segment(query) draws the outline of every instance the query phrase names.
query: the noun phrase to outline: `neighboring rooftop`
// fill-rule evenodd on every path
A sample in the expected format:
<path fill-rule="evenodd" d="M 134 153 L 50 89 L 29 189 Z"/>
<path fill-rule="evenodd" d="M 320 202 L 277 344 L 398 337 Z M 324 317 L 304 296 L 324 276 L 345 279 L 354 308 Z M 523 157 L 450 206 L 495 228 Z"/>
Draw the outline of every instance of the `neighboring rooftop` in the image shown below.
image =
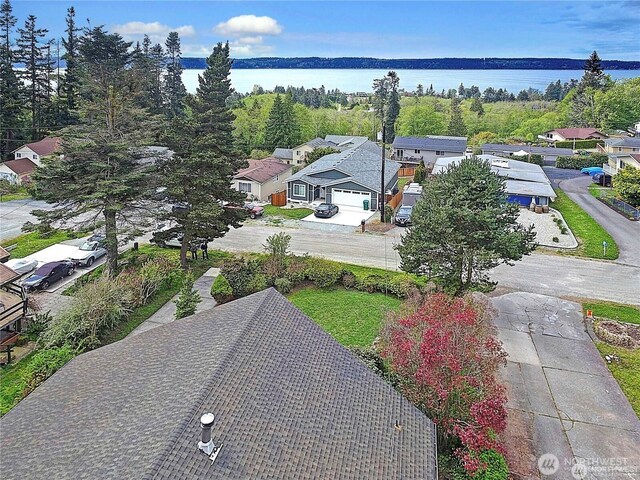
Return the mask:
<path fill-rule="evenodd" d="M 325 155 L 287 179 L 287 181 L 299 180 L 316 185 L 328 185 L 353 181 L 376 192 L 380 191 L 381 161 L 381 148 L 373 142 L 367 141 L 356 147 L 341 152 Z M 390 180 L 398 171 L 401 166 L 397 162 L 387 161 L 385 165 L 385 179 Z M 324 178 L 320 175 L 316 176 L 310 176 L 331 170 L 337 170 L 347 175 L 347 178 Z"/>
<path fill-rule="evenodd" d="M 572 156 L 574 150 L 567 148 L 543 147 L 520 144 L 513 145 L 511 144 L 482 144 L 482 153 L 500 153 L 511 154 L 522 151 L 533 154 L 543 155 Z"/>
<path fill-rule="evenodd" d="M 567 139 L 587 139 L 592 138 L 595 136 L 607 136 L 595 128 L 561 128 L 559 129 L 555 129 L 544 133 L 550 133 L 555 132 Z"/>
<path fill-rule="evenodd" d="M 261 183 L 263 183 L 270 180 L 276 176 L 283 173 L 292 168 L 292 166 L 284 163 L 275 158 L 272 157 L 259 160 L 248 159 L 249 167 L 239 170 L 237 174 L 233 177 L 236 179 L 243 178 Z"/>
<path fill-rule="evenodd" d="M 4 262 L 5 261 L 9 258 L 11 254 L 6 249 L 1 246 L 0 247 L 0 262 Z"/>
<path fill-rule="evenodd" d="M 13 151 L 14 152 L 22 148 L 27 147 L 40 156 L 44 156 L 49 155 L 53 153 L 60 147 L 62 140 L 60 137 L 47 137 L 39 141 L 26 144 Z"/>
<path fill-rule="evenodd" d="M 610 138 L 605 140 L 605 144 L 616 147 L 639 148 L 640 146 L 640 137 L 625 137 L 621 138 Z"/>
<path fill-rule="evenodd" d="M 410 149 L 429 150 L 451 152 L 464 152 L 467 145 L 467 137 L 441 136 L 429 135 L 431 136 L 419 137 L 410 136 L 404 137 L 400 136 L 396 136 L 393 143 L 393 149 Z"/>
<path fill-rule="evenodd" d="M 14 270 L 2 263 L 0 263 L 0 285 L 4 285 L 20 277 L 20 274 L 14 271 Z"/>
<path fill-rule="evenodd" d="M 292 149 L 282 148 L 275 148 L 274 153 L 273 151 L 272 157 L 274 157 L 278 159 L 291 160 L 293 159 L 293 151 Z"/>
<path fill-rule="evenodd" d="M 187 478 L 256 479 L 437 479 L 435 429 L 433 423 L 398 392 L 272 288 L 78 356 L 30 394 L 0 420 L 1 435 L 2 466 L 4 479 L 45 478 L 103 479 L 138 478 L 172 479 Z M 214 464 L 198 447 L 201 434 L 199 417 L 206 412 L 214 412 L 213 441 L 224 445 Z"/>
<path fill-rule="evenodd" d="M 33 172 L 37 166 L 34 162 L 27 158 L 18 158 L 20 159 L 9 160 L 2 163 L 6 166 L 12 171 L 19 176 L 27 175 Z"/>
<path fill-rule="evenodd" d="M 330 146 L 337 149 L 342 150 L 353 148 L 357 147 L 370 140 L 365 136 L 336 135 L 326 135 L 324 141 L 329 144 L 325 146 Z"/>

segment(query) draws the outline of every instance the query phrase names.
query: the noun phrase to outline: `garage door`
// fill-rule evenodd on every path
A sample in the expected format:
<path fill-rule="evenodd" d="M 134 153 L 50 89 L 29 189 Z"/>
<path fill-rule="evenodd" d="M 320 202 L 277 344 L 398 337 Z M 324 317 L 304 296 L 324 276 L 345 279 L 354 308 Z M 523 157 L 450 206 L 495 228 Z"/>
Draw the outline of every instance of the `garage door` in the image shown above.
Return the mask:
<path fill-rule="evenodd" d="M 350 206 L 362 208 L 363 206 L 363 200 L 369 200 L 371 203 L 371 194 L 367 192 L 363 192 L 347 190 L 337 189 L 332 189 L 332 203 L 339 205 Z"/>

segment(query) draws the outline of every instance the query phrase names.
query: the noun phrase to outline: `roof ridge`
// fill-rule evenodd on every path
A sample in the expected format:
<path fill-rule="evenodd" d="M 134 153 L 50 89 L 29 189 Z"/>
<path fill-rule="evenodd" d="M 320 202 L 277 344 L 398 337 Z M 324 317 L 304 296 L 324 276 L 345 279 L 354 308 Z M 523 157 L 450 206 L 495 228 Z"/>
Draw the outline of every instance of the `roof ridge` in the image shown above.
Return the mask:
<path fill-rule="evenodd" d="M 263 296 L 262 300 L 256 305 L 254 310 L 246 324 L 238 334 L 235 340 L 211 375 L 207 380 L 205 385 L 189 412 L 178 426 L 174 429 L 165 445 L 151 462 L 143 479 L 150 480 L 156 477 L 161 467 L 168 461 L 169 455 L 177 441 L 179 440 L 182 434 L 191 424 L 191 423 L 201 412 L 202 407 L 206 399 L 210 396 L 211 392 L 216 384 L 216 373 L 224 368 L 238 348 L 238 343 L 245 333 L 253 324 L 255 319 L 261 312 L 266 301 L 272 298 L 275 289 L 271 287 L 268 289 L 237 300 L 241 300 L 254 296 Z M 216 307 L 199 313 L 201 314 L 215 311 Z"/>

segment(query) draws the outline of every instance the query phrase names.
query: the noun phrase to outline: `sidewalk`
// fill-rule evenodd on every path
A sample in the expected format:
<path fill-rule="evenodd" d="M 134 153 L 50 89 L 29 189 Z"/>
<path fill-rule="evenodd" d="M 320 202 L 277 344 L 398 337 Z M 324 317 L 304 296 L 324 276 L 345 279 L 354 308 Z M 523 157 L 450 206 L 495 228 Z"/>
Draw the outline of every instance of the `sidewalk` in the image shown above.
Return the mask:
<path fill-rule="evenodd" d="M 161 325 L 170 323 L 176 320 L 174 316 L 176 308 L 175 302 L 177 295 L 136 328 L 128 335 L 132 336 L 157 327 Z M 219 273 L 219 268 L 210 268 L 203 276 L 196 280 L 193 287 L 199 292 L 202 300 L 197 306 L 196 313 L 213 308 L 216 304 L 215 300 L 211 297 L 210 290 L 215 278 Z"/>

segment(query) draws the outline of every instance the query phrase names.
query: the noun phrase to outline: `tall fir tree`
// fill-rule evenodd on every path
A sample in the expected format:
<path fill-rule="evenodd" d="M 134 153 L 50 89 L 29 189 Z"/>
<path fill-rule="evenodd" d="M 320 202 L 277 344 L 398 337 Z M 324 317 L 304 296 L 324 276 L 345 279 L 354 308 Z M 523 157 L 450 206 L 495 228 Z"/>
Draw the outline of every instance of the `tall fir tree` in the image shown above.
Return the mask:
<path fill-rule="evenodd" d="M 472 102 L 471 100 L 470 110 L 477 113 L 478 116 L 481 116 L 485 114 L 481 99 L 478 97 L 473 97 Z"/>
<path fill-rule="evenodd" d="M 29 136 L 33 140 L 39 140 L 43 128 L 47 123 L 47 117 L 51 111 L 49 103 L 51 92 L 50 78 L 52 67 L 50 60 L 47 55 L 49 45 L 43 40 L 47 33 L 47 29 L 37 28 L 35 16 L 29 15 L 23 28 L 18 28 L 19 36 L 17 43 L 17 61 L 24 64 L 24 70 L 20 70 L 20 75 L 25 81 L 24 94 L 31 116 L 31 131 Z"/>
<path fill-rule="evenodd" d="M 185 206 L 166 214 L 165 219 L 170 221 L 170 227 L 156 235 L 158 242 L 177 234 L 183 236 L 180 254 L 182 267 L 186 268 L 188 247 L 195 242 L 209 241 L 222 236 L 232 227 L 239 227 L 246 214 L 244 209 L 232 205 L 241 205 L 246 198 L 244 194 L 235 190 L 231 187 L 233 177 L 237 171 L 247 165 L 234 146 L 233 131 L 234 113 L 226 106 L 226 101 L 233 91 L 229 77 L 232 61 L 229 56 L 229 44 L 218 43 L 206 60 L 207 68 L 199 77 L 196 95 L 187 97 L 192 116 L 174 117 L 172 133 L 166 141 L 175 153 L 171 159 L 163 162 L 160 167 L 163 183 L 171 200 Z"/>
<path fill-rule="evenodd" d="M 290 95 L 285 95 L 284 100 L 277 94 L 269 114 L 266 127 L 265 140 L 265 146 L 269 149 L 280 147 L 290 148 L 296 145 L 300 139 L 300 131 L 295 114 L 292 100 Z"/>
<path fill-rule="evenodd" d="M 164 80 L 163 94 L 166 114 L 170 118 L 180 116 L 184 113 L 184 100 L 187 93 L 182 78 L 183 67 L 181 61 L 181 52 L 180 39 L 177 32 L 170 32 L 165 44 L 166 48 L 167 60 L 166 74 Z"/>
<path fill-rule="evenodd" d="M 153 113 L 161 113 L 163 108 L 162 87 L 162 74 L 164 67 L 165 60 L 163 48 L 160 44 L 153 45 L 148 35 L 145 35 L 141 46 L 137 45 L 132 54 L 132 60 L 133 70 L 140 86 L 138 91 L 137 102 L 142 108 L 146 108 Z"/>
<path fill-rule="evenodd" d="M 143 147 L 149 144 L 154 125 L 149 122 L 149 114 L 134 103 L 137 83 L 130 66 L 129 42 L 125 42 L 119 34 L 108 34 L 99 26 L 88 31 L 80 40 L 78 48 L 82 74 L 83 94 L 82 114 L 78 123 L 63 130 L 62 157 L 48 157 L 33 175 L 36 197 L 56 205 L 50 211 L 33 211 L 42 223 L 57 225 L 72 221 L 76 225 L 90 225 L 102 217 L 106 236 L 107 270 L 110 275 L 117 273 L 118 241 L 140 234 L 146 217 L 140 213 L 149 207 L 145 201 L 154 191 L 153 163 L 141 162 L 140 158 L 148 158 L 149 154 Z"/>
<path fill-rule="evenodd" d="M 463 120 L 461 108 L 460 104 L 460 100 L 456 97 L 457 98 L 452 98 L 451 103 L 450 119 L 449 124 L 447 130 L 447 135 L 454 136 L 467 136 L 467 130 Z"/>
<path fill-rule="evenodd" d="M 386 112 L 385 117 L 386 141 L 389 143 L 393 143 L 395 136 L 395 124 L 400 112 L 399 91 L 399 78 L 395 71 L 390 71 L 387 75 L 387 80 L 388 84 L 387 91 L 388 95 Z"/>
<path fill-rule="evenodd" d="M 73 6 L 67 9 L 66 24 L 66 37 L 62 41 L 65 52 L 62 57 L 66 63 L 65 73 L 61 85 L 61 91 L 64 102 L 63 114 L 61 120 L 65 124 L 69 124 L 74 123 L 77 119 L 78 100 L 80 87 L 80 77 L 78 55 L 78 32 L 82 30 L 77 27 L 75 21 L 75 10 Z"/>
<path fill-rule="evenodd" d="M 3 0 L 0 10 L 0 161 L 4 160 L 11 151 L 18 146 L 16 143 L 20 137 L 20 117 L 22 106 L 20 95 L 21 86 L 13 67 L 14 55 L 12 48 L 11 37 L 17 19 L 12 13 L 12 7 L 9 0 Z"/>
<path fill-rule="evenodd" d="M 580 85 L 583 89 L 590 88 L 598 90 L 607 87 L 610 81 L 604 73 L 602 67 L 600 58 L 596 51 L 593 51 L 589 58 L 585 61 L 584 74 L 581 80 Z"/>

